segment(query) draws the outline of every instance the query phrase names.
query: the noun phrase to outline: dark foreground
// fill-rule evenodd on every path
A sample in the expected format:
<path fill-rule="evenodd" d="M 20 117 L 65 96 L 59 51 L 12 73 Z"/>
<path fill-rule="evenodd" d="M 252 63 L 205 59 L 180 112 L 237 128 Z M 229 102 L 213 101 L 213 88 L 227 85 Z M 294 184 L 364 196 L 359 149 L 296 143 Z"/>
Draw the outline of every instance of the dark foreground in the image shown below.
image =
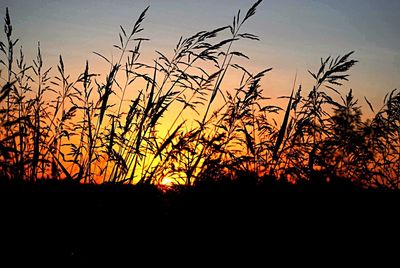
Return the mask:
<path fill-rule="evenodd" d="M 357 189 L 339 191 L 326 189 L 302 192 L 236 184 L 228 185 L 209 185 L 163 192 L 152 186 L 79 185 L 56 182 L 29 184 L 1 182 L 0 193 L 2 245 L 0 262 L 13 263 L 12 267 L 19 267 L 19 263 L 63 265 L 87 264 L 91 266 L 110 262 L 114 264 L 121 262 L 130 264 L 147 263 L 138 267 L 150 267 L 154 264 L 186 259 L 194 263 L 220 260 L 222 264 L 229 260 L 234 262 L 238 259 L 267 263 L 275 252 L 292 255 L 300 250 L 328 252 L 335 248 L 342 254 L 353 254 L 356 248 L 365 247 L 365 252 L 371 251 L 371 246 L 382 248 L 390 244 L 371 244 L 373 239 L 392 239 L 397 243 L 399 224 L 398 216 L 400 195 L 394 192 L 372 191 Z"/>

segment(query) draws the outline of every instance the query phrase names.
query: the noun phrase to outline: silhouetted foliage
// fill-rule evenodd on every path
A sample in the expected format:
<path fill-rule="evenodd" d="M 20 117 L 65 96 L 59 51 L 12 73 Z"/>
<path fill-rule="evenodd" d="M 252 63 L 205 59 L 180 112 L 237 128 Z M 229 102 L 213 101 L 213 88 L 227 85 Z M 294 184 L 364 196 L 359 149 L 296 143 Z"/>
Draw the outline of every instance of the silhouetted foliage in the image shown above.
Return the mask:
<path fill-rule="evenodd" d="M 109 72 L 103 75 L 91 73 L 88 61 L 77 79 L 69 77 L 61 55 L 54 77 L 52 68 L 46 67 L 38 44 L 37 58 L 30 64 L 25 61 L 22 49 L 16 53 L 18 39 L 14 39 L 8 8 L 5 17 L 5 42 L 0 43 L 1 60 L 0 111 L 0 176 L 9 180 L 33 181 L 50 179 L 89 183 L 163 185 L 167 179 L 189 186 L 236 181 L 245 188 L 251 185 L 284 185 L 288 188 L 304 185 L 330 185 L 334 188 L 363 187 L 399 189 L 400 180 L 400 91 L 394 90 L 386 96 L 383 107 L 375 113 L 372 104 L 366 99 L 367 105 L 375 114 L 372 119 L 363 121 L 361 109 L 351 90 L 346 94 L 342 93 L 343 83 L 348 80 L 350 69 L 358 62 L 352 58 L 353 52 L 334 58 L 322 59 L 317 72 L 308 71 L 316 82 L 308 92 L 295 83 L 284 109 L 275 105 L 265 95 L 261 87 L 261 79 L 273 69 L 267 68 L 255 74 L 237 63 L 236 58 L 249 58 L 242 52 L 234 50 L 234 45 L 244 39 L 259 40 L 256 35 L 242 31 L 242 26 L 255 15 L 259 0 L 243 15 L 239 12 L 234 16 L 232 24 L 180 38 L 171 58 L 160 52 L 152 65 L 140 62 L 141 46 L 149 40 L 142 35 L 148 7 L 142 12 L 130 31 L 121 25 L 118 41 L 114 46 L 117 56 L 110 59 L 97 52 L 93 52 L 109 65 Z M 233 71 L 242 75 L 238 87 L 223 90 L 228 71 Z M 173 108 L 174 118 L 164 119 Z M 277 117 L 282 119 L 279 125 L 276 121 Z"/>

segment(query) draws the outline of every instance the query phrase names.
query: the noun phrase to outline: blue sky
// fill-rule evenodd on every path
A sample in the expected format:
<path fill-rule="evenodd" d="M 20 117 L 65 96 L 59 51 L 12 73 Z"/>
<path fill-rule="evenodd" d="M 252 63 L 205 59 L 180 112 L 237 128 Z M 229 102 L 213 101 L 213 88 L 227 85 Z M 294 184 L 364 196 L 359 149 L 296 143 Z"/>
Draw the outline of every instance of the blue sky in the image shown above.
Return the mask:
<path fill-rule="evenodd" d="M 355 50 L 355 56 L 360 62 L 351 73 L 351 81 L 345 85 L 345 91 L 352 87 L 358 98 L 366 96 L 374 102 L 381 104 L 384 94 L 400 85 L 400 17 L 398 13 L 400 9 L 400 1 L 396 0 L 269 0 L 264 0 L 254 18 L 247 24 L 245 29 L 260 36 L 261 42 L 245 42 L 238 46 L 253 59 L 247 64 L 255 71 L 265 67 L 273 67 L 274 71 L 265 82 L 268 95 L 279 96 L 290 91 L 294 75 L 298 71 L 299 81 L 306 85 L 312 85 L 306 69 L 315 70 L 318 66 L 320 57 L 333 56 Z M 37 41 L 41 43 L 48 64 L 56 63 L 59 54 L 63 55 L 67 65 L 73 70 L 83 65 L 87 58 L 92 62 L 98 60 L 90 53 L 94 50 L 110 55 L 112 44 L 116 43 L 119 24 L 129 26 L 147 5 L 151 6 L 145 22 L 145 36 L 151 39 L 145 51 L 150 59 L 154 56 L 154 50 L 170 52 L 181 35 L 189 35 L 203 29 L 210 29 L 231 23 L 233 16 L 239 9 L 246 10 L 255 0 L 126 0 L 30 0 L 1 0 L 0 9 L 4 15 L 5 7 L 9 7 L 16 35 L 20 38 L 27 55 L 33 55 Z"/>

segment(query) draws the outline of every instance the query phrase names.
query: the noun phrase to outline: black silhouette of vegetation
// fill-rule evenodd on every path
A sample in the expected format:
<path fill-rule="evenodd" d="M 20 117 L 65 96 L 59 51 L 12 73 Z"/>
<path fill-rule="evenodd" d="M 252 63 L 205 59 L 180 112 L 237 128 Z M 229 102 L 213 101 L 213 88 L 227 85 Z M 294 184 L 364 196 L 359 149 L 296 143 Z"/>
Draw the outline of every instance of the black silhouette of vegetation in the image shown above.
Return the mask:
<path fill-rule="evenodd" d="M 312 215 L 316 212 L 309 205 L 316 200 L 297 200 L 289 205 L 286 193 L 348 193 L 397 192 L 400 184 L 400 91 L 394 90 L 387 94 L 379 111 L 365 98 L 365 104 L 375 115 L 363 121 L 361 105 L 351 91 L 344 91 L 342 83 L 348 80 L 350 70 L 356 63 L 351 52 L 343 56 L 323 58 L 318 70 L 309 72 L 315 81 L 314 86 L 307 91 L 295 83 L 284 107 L 275 106 L 261 88 L 261 79 L 273 69 L 267 68 L 254 74 L 236 62 L 237 58 L 249 58 L 243 53 L 234 49 L 236 43 L 246 39 L 257 41 L 256 35 L 242 31 L 242 27 L 256 12 L 259 0 L 244 14 L 239 11 L 234 17 L 232 24 L 209 31 L 201 31 L 189 37 L 181 37 L 170 58 L 161 52 L 151 65 L 140 61 L 141 47 L 149 40 L 143 36 L 143 26 L 148 8 L 143 11 L 131 28 L 120 27 L 118 43 L 114 45 L 117 54 L 111 59 L 97 52 L 93 52 L 109 64 L 109 72 L 103 75 L 92 73 L 88 61 L 83 67 L 83 71 L 76 80 L 69 76 L 61 55 L 56 69 L 47 67 L 42 57 L 39 43 L 36 58 L 32 63 L 26 61 L 22 48 L 18 51 L 19 40 L 15 38 L 8 9 L 5 18 L 5 40 L 0 43 L 1 58 L 0 63 L 0 191 L 3 204 L 12 204 L 4 214 L 9 216 L 9 224 L 29 222 L 36 231 L 53 228 L 65 251 L 52 247 L 53 239 L 42 251 L 29 244 L 27 251 L 48 256 L 48 251 L 66 254 L 65 259 L 74 258 L 73 254 L 92 256 L 103 252 L 129 255 L 131 248 L 121 246 L 127 243 L 142 252 L 153 246 L 151 240 L 161 236 L 164 240 L 160 247 L 168 247 L 168 241 L 174 240 L 177 231 L 159 233 L 160 228 L 171 230 L 179 225 L 181 232 L 189 232 L 194 226 L 209 225 L 206 219 L 213 218 L 230 224 L 244 215 L 249 216 L 252 210 L 278 216 L 276 223 L 267 225 L 274 228 L 281 224 L 289 229 L 291 222 Z M 334 209 L 330 197 L 320 196 L 327 209 L 324 218 L 343 214 L 354 220 L 352 213 L 361 207 L 349 206 L 345 197 Z M 237 88 L 223 89 L 224 82 L 232 71 L 242 74 Z M 105 244 L 98 239 L 108 235 L 113 243 Z M 374 203 L 364 203 L 370 210 L 378 211 Z M 164 119 L 172 108 L 175 118 Z M 35 199 L 37 193 L 44 194 L 44 201 Z M 171 185 L 165 185 L 165 178 L 176 181 Z M 30 222 L 31 217 L 40 217 L 38 222 Z M 194 238 L 203 240 L 198 232 Z M 124 237 L 124 243 L 114 237 Z M 137 227 L 136 233 L 127 231 Z M 57 232 L 61 225 L 64 233 Z M 87 236 L 80 236 L 83 229 Z"/>
<path fill-rule="evenodd" d="M 53 179 L 74 181 L 81 183 L 160 184 L 164 178 L 174 179 L 177 183 L 190 186 L 207 181 L 248 179 L 250 183 L 264 183 L 268 180 L 287 180 L 300 185 L 305 182 L 326 183 L 339 181 L 364 187 L 398 189 L 400 172 L 399 111 L 400 94 L 396 89 L 386 96 L 383 107 L 370 119 L 363 122 L 361 108 L 351 91 L 343 94 L 342 83 L 348 80 L 348 72 L 357 61 L 352 59 L 353 52 L 334 58 L 321 59 L 321 65 L 317 72 L 309 72 L 316 82 L 310 91 L 294 90 L 288 98 L 288 105 L 283 109 L 272 104 L 260 87 L 261 80 L 272 68 L 253 74 L 235 62 L 238 57 L 248 58 L 244 53 L 234 50 L 234 44 L 243 39 L 259 40 L 256 35 L 241 31 L 242 25 L 254 15 L 261 1 L 257 1 L 244 15 L 238 12 L 232 24 L 209 31 L 201 31 L 192 36 L 180 39 L 170 59 L 159 51 L 153 66 L 140 62 L 140 47 L 148 40 L 142 36 L 142 27 L 148 8 L 143 11 L 130 30 L 120 26 L 119 41 L 115 46 L 118 54 L 114 61 L 96 52 L 95 53 L 110 65 L 110 72 L 103 76 L 91 73 L 88 61 L 80 77 L 74 80 L 67 73 L 61 55 L 54 78 L 52 68 L 46 67 L 41 55 L 40 44 L 33 64 L 26 62 L 22 49 L 17 53 L 18 39 L 14 38 L 9 13 L 7 9 L 4 29 L 6 40 L 0 44 L 2 53 L 0 166 L 1 177 L 8 180 L 32 181 Z M 238 87 L 224 91 L 221 86 L 231 68 L 243 74 Z M 177 112 L 174 119 L 167 121 L 163 118 L 170 108 Z M 182 120 L 182 114 L 193 112 L 192 120 Z M 274 114 L 282 114 L 282 123 L 277 125 Z M 223 99 L 222 104 L 217 108 L 216 97 Z M 125 99 L 129 92 L 134 92 L 133 99 Z M 370 102 L 366 99 L 369 108 L 374 111 Z"/>

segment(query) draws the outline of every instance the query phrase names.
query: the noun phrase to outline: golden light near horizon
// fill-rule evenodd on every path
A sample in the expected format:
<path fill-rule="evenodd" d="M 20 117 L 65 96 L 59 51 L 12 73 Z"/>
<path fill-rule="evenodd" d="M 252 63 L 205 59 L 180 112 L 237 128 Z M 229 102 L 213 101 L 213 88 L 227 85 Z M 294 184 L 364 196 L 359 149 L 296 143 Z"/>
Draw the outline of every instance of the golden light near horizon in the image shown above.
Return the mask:
<path fill-rule="evenodd" d="M 168 177 L 164 178 L 163 178 L 160 183 L 160 185 L 161 185 L 168 188 L 173 186 L 176 185 L 176 180 Z"/>

